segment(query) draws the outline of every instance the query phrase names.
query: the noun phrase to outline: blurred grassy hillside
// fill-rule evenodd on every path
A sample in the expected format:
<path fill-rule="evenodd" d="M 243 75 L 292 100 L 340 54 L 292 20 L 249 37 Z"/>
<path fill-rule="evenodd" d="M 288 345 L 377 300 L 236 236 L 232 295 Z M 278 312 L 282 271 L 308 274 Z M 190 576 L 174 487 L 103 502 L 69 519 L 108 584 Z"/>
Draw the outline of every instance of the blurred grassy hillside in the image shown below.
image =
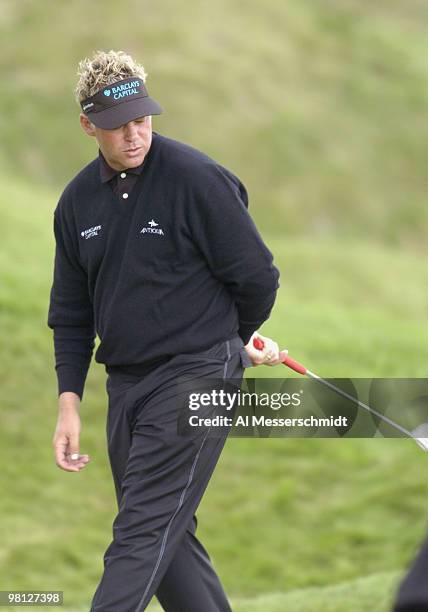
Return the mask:
<path fill-rule="evenodd" d="M 75 172 L 94 155 L 94 143 L 81 132 L 77 122 L 78 108 L 72 96 L 78 60 L 99 48 L 124 49 L 143 61 L 149 73 L 148 91 L 164 105 L 165 115 L 155 119 L 156 130 L 201 148 L 238 173 L 250 189 L 254 214 L 263 229 L 280 234 L 302 233 L 315 238 L 337 234 L 366 236 L 407 247 L 424 245 L 428 229 L 426 161 L 428 156 L 427 87 L 428 74 L 426 29 L 428 4 L 422 0 L 379 0 L 297 0 L 231 1 L 178 3 L 171 0 L 149 3 L 131 0 L 119 3 L 78 0 L 50 3 L 28 0 L 0 0 L 1 69 L 3 86 L 0 101 L 0 126 L 3 144 L 1 167 L 21 172 L 34 181 L 49 183 L 59 191 Z"/>

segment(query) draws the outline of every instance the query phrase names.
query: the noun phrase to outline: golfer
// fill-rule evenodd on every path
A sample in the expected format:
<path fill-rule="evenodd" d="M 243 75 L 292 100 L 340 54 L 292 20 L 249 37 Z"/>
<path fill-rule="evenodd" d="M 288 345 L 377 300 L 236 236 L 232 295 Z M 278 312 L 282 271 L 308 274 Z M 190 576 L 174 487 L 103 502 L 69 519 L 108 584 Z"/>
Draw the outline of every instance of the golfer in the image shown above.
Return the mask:
<path fill-rule="evenodd" d="M 124 52 L 99 52 L 79 63 L 76 97 L 81 108 L 80 126 L 98 145 L 98 155 L 68 183 L 54 212 L 55 263 L 48 318 L 53 333 L 59 392 L 59 415 L 53 441 L 57 466 L 72 473 L 82 470 L 91 459 L 79 449 L 80 418 L 79 409 L 96 336 L 100 339 L 94 360 L 105 365 L 108 391 L 107 442 L 119 510 L 113 524 L 113 539 L 104 555 L 104 571 L 92 601 L 91 612 L 139 612 L 146 609 L 154 594 L 168 612 L 225 612 L 231 609 L 210 558 L 197 537 L 195 513 L 218 460 L 228 432 L 213 437 L 200 428 L 183 437 L 177 429 L 179 406 L 176 382 L 181 377 L 196 381 L 202 378 L 241 379 L 246 366 L 262 364 L 277 365 L 285 355 L 272 340 L 261 336 L 266 346 L 261 352 L 252 347 L 252 340 L 274 306 L 279 274 L 247 210 L 247 189 L 233 173 L 198 150 L 152 131 L 152 116 L 161 114 L 163 108 L 147 94 L 145 68 Z M 227 529 L 227 518 L 219 518 L 218 529 Z"/>

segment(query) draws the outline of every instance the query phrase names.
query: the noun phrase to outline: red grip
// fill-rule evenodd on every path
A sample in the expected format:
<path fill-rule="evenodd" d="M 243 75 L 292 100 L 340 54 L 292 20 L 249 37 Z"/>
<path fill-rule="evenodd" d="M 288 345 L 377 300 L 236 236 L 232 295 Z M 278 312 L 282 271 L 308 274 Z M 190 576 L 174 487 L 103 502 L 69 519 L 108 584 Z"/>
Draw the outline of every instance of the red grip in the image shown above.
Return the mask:
<path fill-rule="evenodd" d="M 257 337 L 253 340 L 253 346 L 258 350 L 263 350 L 264 346 L 264 341 Z"/>
<path fill-rule="evenodd" d="M 300 363 L 288 356 L 286 356 L 282 363 L 297 372 L 303 375 L 307 375 L 307 368 Z M 264 341 L 260 338 L 256 337 L 253 341 L 253 346 L 258 350 L 263 350 L 264 346 Z"/>
<path fill-rule="evenodd" d="M 286 356 L 282 363 L 297 372 L 301 374 L 306 375 L 307 371 L 307 368 L 300 363 L 288 356 Z"/>

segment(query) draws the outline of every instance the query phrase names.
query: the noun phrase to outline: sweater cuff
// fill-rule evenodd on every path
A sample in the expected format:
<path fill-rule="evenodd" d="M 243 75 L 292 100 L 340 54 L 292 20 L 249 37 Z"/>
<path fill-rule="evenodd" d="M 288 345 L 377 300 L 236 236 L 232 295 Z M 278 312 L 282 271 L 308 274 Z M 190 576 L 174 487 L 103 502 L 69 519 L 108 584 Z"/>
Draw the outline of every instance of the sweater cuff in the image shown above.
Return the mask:
<path fill-rule="evenodd" d="M 82 401 L 83 396 L 83 392 L 87 374 L 87 370 L 78 369 L 65 365 L 63 365 L 56 368 L 58 383 L 58 395 L 67 391 L 76 393 Z"/>
<path fill-rule="evenodd" d="M 272 293 L 266 296 L 263 301 L 258 300 L 257 304 L 257 308 L 253 306 L 250 311 L 247 303 L 245 306 L 245 311 L 242 305 L 239 309 L 240 320 L 239 321 L 239 334 L 244 343 L 247 344 L 253 333 L 259 329 L 268 319 L 272 310 L 276 298 L 277 288 Z"/>
<path fill-rule="evenodd" d="M 252 335 L 260 326 L 259 324 L 255 325 L 256 324 L 244 324 L 242 323 L 239 328 L 239 329 L 238 333 L 245 345 L 248 343 Z"/>

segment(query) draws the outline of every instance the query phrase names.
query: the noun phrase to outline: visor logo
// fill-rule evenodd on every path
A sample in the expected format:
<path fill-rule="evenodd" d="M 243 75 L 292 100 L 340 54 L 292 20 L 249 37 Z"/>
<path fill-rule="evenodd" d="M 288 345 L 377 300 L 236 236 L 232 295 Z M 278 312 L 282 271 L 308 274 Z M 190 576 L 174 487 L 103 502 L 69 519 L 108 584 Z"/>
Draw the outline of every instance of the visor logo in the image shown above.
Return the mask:
<path fill-rule="evenodd" d="M 105 96 L 109 97 L 111 93 L 111 90 L 109 89 L 105 89 L 104 92 L 103 92 Z"/>
<path fill-rule="evenodd" d="M 140 85 L 140 80 L 135 80 L 129 82 L 120 84 L 120 85 L 111 87 L 111 92 L 113 95 L 114 100 L 118 100 L 125 97 L 134 95 L 140 93 L 139 89 Z"/>

